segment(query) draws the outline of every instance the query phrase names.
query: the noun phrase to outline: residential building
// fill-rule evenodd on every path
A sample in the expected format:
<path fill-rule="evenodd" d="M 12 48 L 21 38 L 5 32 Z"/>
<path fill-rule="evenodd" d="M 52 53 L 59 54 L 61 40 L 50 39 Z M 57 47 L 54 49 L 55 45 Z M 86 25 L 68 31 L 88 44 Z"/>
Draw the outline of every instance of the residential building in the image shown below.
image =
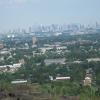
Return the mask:
<path fill-rule="evenodd" d="M 89 77 L 85 77 L 84 84 L 84 86 L 91 86 L 92 82 L 92 79 Z"/>

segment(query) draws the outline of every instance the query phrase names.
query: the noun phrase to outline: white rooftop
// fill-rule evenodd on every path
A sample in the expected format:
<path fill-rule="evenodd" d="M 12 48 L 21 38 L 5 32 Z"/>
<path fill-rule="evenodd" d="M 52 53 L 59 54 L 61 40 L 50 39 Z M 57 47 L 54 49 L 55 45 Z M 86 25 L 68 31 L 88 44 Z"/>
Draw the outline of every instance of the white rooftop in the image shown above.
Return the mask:
<path fill-rule="evenodd" d="M 56 77 L 56 80 L 65 80 L 70 79 L 70 77 Z"/>
<path fill-rule="evenodd" d="M 15 84 L 27 83 L 29 81 L 25 80 L 16 80 L 18 81 L 13 81 L 10 83 Z"/>

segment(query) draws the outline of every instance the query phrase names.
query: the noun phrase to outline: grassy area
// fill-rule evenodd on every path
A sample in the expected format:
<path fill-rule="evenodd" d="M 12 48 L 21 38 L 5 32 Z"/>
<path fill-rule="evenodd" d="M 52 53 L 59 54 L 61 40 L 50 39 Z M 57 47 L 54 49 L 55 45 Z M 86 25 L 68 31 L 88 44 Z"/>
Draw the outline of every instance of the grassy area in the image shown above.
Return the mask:
<path fill-rule="evenodd" d="M 56 83 L 43 84 L 39 85 L 41 84 L 28 84 L 12 85 L 8 85 L 12 87 L 9 87 L 9 90 L 3 89 L 0 93 L 0 97 L 1 95 L 2 94 L 3 94 L 2 98 L 0 98 L 0 100 L 100 100 L 100 97 L 95 96 L 92 92 L 92 95 L 89 90 L 91 88 L 85 87 L 85 89 L 78 90 L 80 89 L 79 86 L 74 85 L 76 84 L 72 84 L 65 82 L 67 83 L 63 82 L 65 83 L 61 82 L 60 83 L 58 82 L 54 82 Z M 80 90 L 80 94 L 79 92 Z"/>

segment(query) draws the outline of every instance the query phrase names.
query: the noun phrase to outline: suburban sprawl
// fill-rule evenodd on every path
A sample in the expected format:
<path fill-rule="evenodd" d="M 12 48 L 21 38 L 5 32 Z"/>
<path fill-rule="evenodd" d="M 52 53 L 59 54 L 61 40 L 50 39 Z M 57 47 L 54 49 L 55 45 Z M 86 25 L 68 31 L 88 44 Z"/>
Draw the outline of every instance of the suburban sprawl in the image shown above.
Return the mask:
<path fill-rule="evenodd" d="M 0 100 L 100 100 L 100 24 L 99 26 L 97 22 L 95 26 L 89 26 L 85 27 L 84 25 L 71 25 L 65 26 L 67 25 L 59 26 L 61 25 L 41 26 L 36 27 L 34 30 L 31 26 L 28 31 L 24 30 L 18 30 L 10 31 L 4 34 L 1 33 L 0 38 Z"/>

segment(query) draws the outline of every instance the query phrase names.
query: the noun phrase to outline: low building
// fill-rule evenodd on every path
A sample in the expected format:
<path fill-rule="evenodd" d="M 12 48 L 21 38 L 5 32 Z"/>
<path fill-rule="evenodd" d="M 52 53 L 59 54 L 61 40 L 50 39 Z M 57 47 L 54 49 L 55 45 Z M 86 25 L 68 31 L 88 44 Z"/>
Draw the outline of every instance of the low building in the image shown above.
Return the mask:
<path fill-rule="evenodd" d="M 10 54 L 10 51 L 4 50 L 0 51 L 1 56 L 2 55 L 5 55 Z"/>
<path fill-rule="evenodd" d="M 20 59 L 19 62 L 19 64 L 20 62 L 23 66 L 25 63 L 24 59 Z"/>
<path fill-rule="evenodd" d="M 2 56 L 1 58 L 0 56 L 0 61 L 4 61 L 4 56 Z"/>
<path fill-rule="evenodd" d="M 38 53 L 34 51 L 31 53 L 33 53 L 33 57 L 35 57 L 37 55 L 42 55 L 42 53 L 38 52 L 40 53 Z"/>
<path fill-rule="evenodd" d="M 59 46 L 55 48 L 58 50 L 66 50 L 68 48 L 65 46 Z"/>
<path fill-rule="evenodd" d="M 53 49 L 53 47 L 42 47 L 44 48 L 39 48 L 39 50 L 42 51 L 40 52 L 44 54 L 45 52 Z"/>
<path fill-rule="evenodd" d="M 57 59 L 45 59 L 44 62 L 46 65 L 57 64 L 65 64 L 66 59 L 64 58 L 61 58 Z"/>
<path fill-rule="evenodd" d="M 20 80 L 11 81 L 11 84 L 23 84 L 28 82 L 29 81 L 25 80 L 20 79 Z"/>
<path fill-rule="evenodd" d="M 92 82 L 92 79 L 89 77 L 85 77 L 84 84 L 84 86 L 91 86 Z"/>
<path fill-rule="evenodd" d="M 76 60 L 78 61 L 73 61 L 73 63 L 78 64 L 83 63 L 83 61 L 80 61 Z"/>
<path fill-rule="evenodd" d="M 87 61 L 90 62 L 98 62 L 99 61 L 100 63 L 100 58 L 88 58 Z"/>
<path fill-rule="evenodd" d="M 17 63 L 17 64 L 10 65 L 6 65 L 0 66 L 0 70 L 1 74 L 3 72 L 8 72 L 13 73 L 18 70 L 21 66 L 22 64 L 21 63 Z"/>
<path fill-rule="evenodd" d="M 56 79 L 56 81 L 59 80 L 70 80 L 72 78 L 68 77 L 56 77 L 55 81 Z"/>

